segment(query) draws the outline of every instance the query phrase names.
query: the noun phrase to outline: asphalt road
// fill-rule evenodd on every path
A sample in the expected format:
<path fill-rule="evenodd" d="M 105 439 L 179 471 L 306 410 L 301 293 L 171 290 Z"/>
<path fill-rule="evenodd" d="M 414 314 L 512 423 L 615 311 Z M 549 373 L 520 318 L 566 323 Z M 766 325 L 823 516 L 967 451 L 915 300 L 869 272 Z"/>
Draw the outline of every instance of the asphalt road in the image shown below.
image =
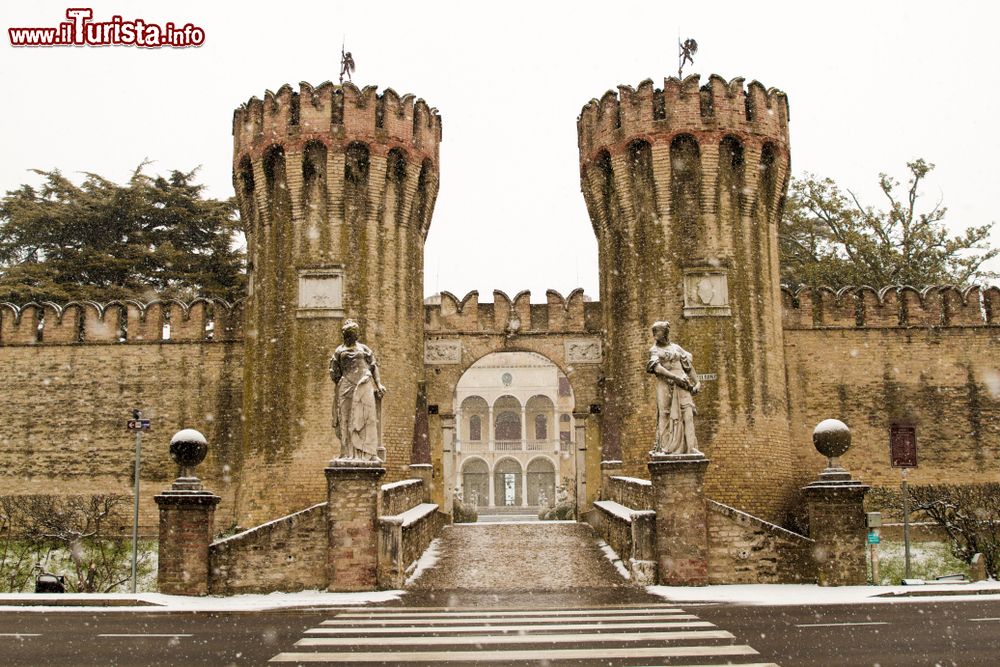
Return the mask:
<path fill-rule="evenodd" d="M 687 612 L 735 635 L 735 641 L 750 645 L 761 654 L 754 659 L 793 667 L 797 665 L 1000 665 L 1000 600 L 936 601 L 918 600 L 883 604 L 776 607 L 721 605 L 676 605 Z M 262 665 L 277 654 L 291 650 L 310 628 L 315 628 L 336 615 L 336 610 L 240 613 L 125 613 L 111 609 L 105 612 L 0 612 L 0 666 L 37 666 Z M 483 598 L 494 607 L 506 606 L 502 600 Z M 542 607 L 544 595 L 532 599 Z M 591 609 L 605 601 L 593 601 Z"/>
<path fill-rule="evenodd" d="M 969 601 L 926 601 L 914 598 L 887 604 L 801 606 L 784 606 L 680 605 L 690 612 L 727 630 L 759 651 L 761 658 L 777 662 L 786 667 L 806 666 L 863 665 L 884 667 L 899 666 L 1000 665 L 1000 598 Z"/>

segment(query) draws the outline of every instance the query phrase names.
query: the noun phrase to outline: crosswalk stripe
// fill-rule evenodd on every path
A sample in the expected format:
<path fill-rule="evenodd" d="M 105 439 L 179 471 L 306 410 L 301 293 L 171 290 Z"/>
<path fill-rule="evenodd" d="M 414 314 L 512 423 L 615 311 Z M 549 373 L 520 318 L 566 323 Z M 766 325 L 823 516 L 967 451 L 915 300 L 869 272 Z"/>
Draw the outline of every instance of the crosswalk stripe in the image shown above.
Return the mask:
<path fill-rule="evenodd" d="M 321 626 L 381 626 L 406 625 L 435 627 L 451 625 L 465 625 L 482 617 L 411 619 L 388 618 L 384 619 L 346 619 L 339 617 L 323 621 Z M 666 614 L 658 615 L 602 617 L 596 618 L 588 616 L 582 616 L 532 619 L 531 622 L 540 624 L 566 622 L 591 622 L 597 624 L 607 622 L 669 620 L 697 620 L 696 616 L 688 614 Z M 523 624 L 527 620 L 523 617 L 491 617 L 486 619 L 482 619 L 484 623 L 499 625 L 508 624 Z"/>
<path fill-rule="evenodd" d="M 374 613 L 423 612 L 476 611 L 489 612 L 499 611 L 501 612 L 513 610 L 513 608 L 501 607 L 469 606 L 444 606 L 368 607 L 364 606 L 360 607 L 355 605 L 338 608 L 345 613 L 364 612 Z M 630 611 L 638 609 L 655 609 L 660 610 L 675 609 L 677 605 L 664 603 L 656 604 L 633 603 L 598 606 L 569 606 L 547 607 L 533 607 L 529 610 L 542 612 L 567 611 L 623 610 Z M 523 612 L 529 609 L 522 609 Z"/>
<path fill-rule="evenodd" d="M 713 630 L 695 630 L 691 631 L 628 633 L 545 634 L 541 635 L 483 635 L 436 637 L 378 637 L 374 638 L 356 637 L 331 637 L 305 638 L 298 641 L 295 646 L 400 646 L 417 644 L 430 646 L 439 645 L 459 645 L 464 644 L 487 645 L 533 644 L 542 643 L 549 645 L 586 642 L 595 643 L 619 642 L 624 643 L 655 641 L 711 640 L 734 639 L 733 635 L 727 631 Z"/>
<path fill-rule="evenodd" d="M 386 664 L 408 665 L 513 663 L 534 664 L 559 661 L 608 667 L 622 663 L 655 665 L 704 662 L 703 667 L 726 665 L 778 667 L 772 663 L 754 662 L 759 653 L 729 632 L 676 607 L 655 605 L 644 607 L 607 607 L 582 609 L 490 608 L 426 608 L 418 609 L 394 607 L 344 610 L 305 631 L 292 650 L 273 656 L 271 663 Z"/>
<path fill-rule="evenodd" d="M 565 609 L 555 610 L 490 610 L 478 611 L 473 609 L 457 611 L 418 612 L 380 611 L 372 610 L 364 612 L 347 612 L 338 614 L 338 618 L 408 618 L 412 617 L 431 618 L 438 618 L 468 616 L 487 617 L 516 617 L 589 616 L 642 615 L 653 615 L 669 613 L 682 613 L 682 609 L 672 607 L 668 608 L 609 609 L 604 608 L 569 610 Z"/>
<path fill-rule="evenodd" d="M 497 626 L 490 624 L 472 624 L 460 626 L 450 626 L 434 628 L 430 630 L 425 626 L 367 627 L 325 627 L 306 629 L 306 634 L 334 635 L 347 634 L 374 635 L 399 634 L 416 632 L 421 633 L 431 632 L 435 635 L 458 633 L 479 632 L 487 630 L 503 633 L 524 632 L 522 633 L 581 630 L 619 630 L 623 629 L 640 630 L 679 628 L 705 628 L 716 627 L 712 623 L 705 621 L 665 621 L 667 622 L 604 623 L 600 624 L 586 623 L 577 623 L 546 625 L 509 625 Z"/>
<path fill-rule="evenodd" d="M 568 660 L 634 658 L 658 658 L 759 655 L 757 651 L 747 645 L 728 645 L 724 646 L 687 646 L 578 649 L 475 651 L 420 652 L 377 652 L 365 653 L 285 652 L 273 657 L 269 662 L 330 663 L 388 663 L 415 662 L 424 663 L 447 662 L 504 662 L 552 660 Z"/>

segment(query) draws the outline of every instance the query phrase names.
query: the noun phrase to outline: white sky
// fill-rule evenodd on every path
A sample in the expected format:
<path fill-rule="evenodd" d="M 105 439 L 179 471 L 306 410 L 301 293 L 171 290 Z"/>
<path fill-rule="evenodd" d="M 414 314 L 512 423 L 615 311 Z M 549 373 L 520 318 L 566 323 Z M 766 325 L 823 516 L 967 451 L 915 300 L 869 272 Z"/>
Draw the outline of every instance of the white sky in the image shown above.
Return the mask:
<path fill-rule="evenodd" d="M 920 156 L 938 165 L 923 189 L 929 202 L 943 195 L 954 228 L 993 221 L 1000 135 L 992 126 L 1000 116 L 996 68 L 1000 61 L 996 4 L 967 2 L 665 2 L 389 2 L 190 2 L 36 2 L 0 6 L 3 28 L 0 69 L 5 101 L 0 107 L 0 189 L 38 180 L 26 170 L 59 168 L 67 173 L 91 171 L 122 182 L 145 157 L 155 161 L 152 171 L 199 166 L 211 196 L 231 197 L 231 114 L 240 102 L 286 83 L 336 81 L 342 35 L 358 63 L 354 81 L 415 94 L 440 110 L 443 120 L 441 188 L 426 248 L 425 292 L 479 290 L 485 302 L 495 287 L 511 293 L 530 288 L 537 303 L 548 287 L 567 293 L 577 285 L 597 296 L 597 249 L 579 186 L 575 120 L 583 104 L 612 87 L 675 74 L 677 35 L 696 37 L 700 46 L 692 72 L 758 80 L 786 91 L 790 99 L 793 172 L 829 176 L 875 203 L 879 170 L 905 178 L 905 161 Z M 82 48 L 11 48 L 5 32 L 8 27 L 57 25 L 68 6 L 93 6 L 96 21 L 118 14 L 151 22 L 195 23 L 206 31 L 206 45 L 196 49 Z"/>

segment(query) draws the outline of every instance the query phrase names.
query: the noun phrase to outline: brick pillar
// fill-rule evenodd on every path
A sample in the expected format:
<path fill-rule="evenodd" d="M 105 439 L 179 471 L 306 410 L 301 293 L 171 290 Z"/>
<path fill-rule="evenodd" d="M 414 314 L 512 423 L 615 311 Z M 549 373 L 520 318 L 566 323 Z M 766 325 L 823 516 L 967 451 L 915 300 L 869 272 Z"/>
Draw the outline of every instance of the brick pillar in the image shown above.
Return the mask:
<path fill-rule="evenodd" d="M 867 531 L 863 503 L 864 497 L 869 487 L 852 478 L 848 471 L 839 467 L 829 467 L 819 475 L 819 479 L 804 487 L 809 519 L 810 537 L 816 541 L 813 554 L 817 569 L 817 579 L 820 586 L 861 585 L 867 584 L 866 541 Z"/>
<path fill-rule="evenodd" d="M 416 479 L 420 479 L 422 483 L 422 491 L 421 502 L 426 503 L 431 502 L 432 494 L 433 466 L 429 463 L 417 463 L 409 465 L 410 476 Z"/>
<path fill-rule="evenodd" d="M 609 478 L 613 476 L 617 476 L 621 474 L 622 462 L 619 460 L 603 460 L 600 465 L 601 469 L 601 486 L 599 492 L 599 498 L 603 500 L 607 500 L 611 499 L 610 486 Z"/>
<path fill-rule="evenodd" d="M 377 579 L 379 493 L 380 481 L 386 472 L 380 461 L 366 461 L 333 459 L 325 470 L 328 488 L 328 550 L 327 571 L 330 591 L 368 591 L 377 589 Z"/>
<path fill-rule="evenodd" d="M 209 546 L 212 540 L 214 523 L 214 511 L 221 498 L 204 489 L 197 477 L 179 477 L 169 489 L 153 497 L 159 509 L 159 550 L 157 579 L 159 592 L 168 594 L 191 595 L 207 595 L 209 591 Z"/>
<path fill-rule="evenodd" d="M 652 455 L 648 463 L 652 482 L 654 506 L 656 513 L 656 558 L 659 583 L 663 585 L 706 585 L 708 578 L 707 508 L 704 493 L 704 479 L 709 460 L 702 454 L 684 455 Z"/>

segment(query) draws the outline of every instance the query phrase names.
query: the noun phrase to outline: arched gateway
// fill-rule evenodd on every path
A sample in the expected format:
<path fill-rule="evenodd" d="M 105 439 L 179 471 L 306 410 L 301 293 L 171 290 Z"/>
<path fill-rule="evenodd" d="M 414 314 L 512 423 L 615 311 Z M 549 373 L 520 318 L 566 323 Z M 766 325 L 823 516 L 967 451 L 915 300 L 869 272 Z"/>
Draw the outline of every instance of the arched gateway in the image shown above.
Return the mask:
<path fill-rule="evenodd" d="M 453 463 L 444 467 L 456 473 L 445 478 L 445 487 L 460 490 L 465 500 L 486 514 L 506 508 L 529 508 L 529 513 L 537 513 L 541 507 L 553 505 L 560 485 L 571 497 L 577 494 L 578 478 L 575 435 L 571 427 L 575 403 L 572 385 L 565 373 L 544 355 L 534 352 L 506 351 L 489 353 L 475 361 L 462 373 L 455 386 L 453 404 L 454 414 Z"/>

